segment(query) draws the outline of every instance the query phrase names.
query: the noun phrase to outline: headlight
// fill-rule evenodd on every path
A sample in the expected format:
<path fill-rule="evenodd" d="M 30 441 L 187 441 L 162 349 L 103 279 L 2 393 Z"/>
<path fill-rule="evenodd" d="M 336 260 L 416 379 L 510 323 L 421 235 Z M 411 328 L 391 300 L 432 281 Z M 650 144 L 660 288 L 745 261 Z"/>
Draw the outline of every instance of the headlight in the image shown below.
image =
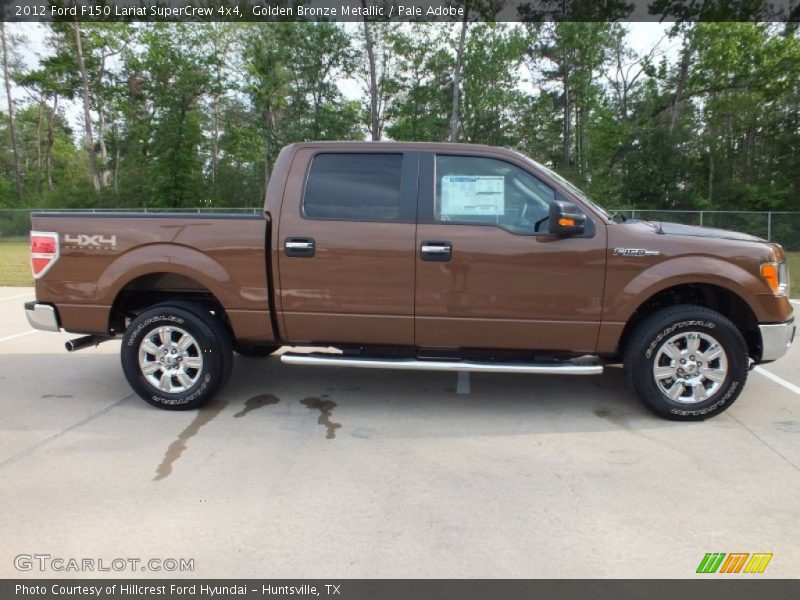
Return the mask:
<path fill-rule="evenodd" d="M 761 276 L 768 284 L 774 295 L 779 296 L 785 296 L 789 289 L 789 274 L 787 264 L 783 261 L 778 262 L 772 262 L 762 263 L 760 269 Z"/>

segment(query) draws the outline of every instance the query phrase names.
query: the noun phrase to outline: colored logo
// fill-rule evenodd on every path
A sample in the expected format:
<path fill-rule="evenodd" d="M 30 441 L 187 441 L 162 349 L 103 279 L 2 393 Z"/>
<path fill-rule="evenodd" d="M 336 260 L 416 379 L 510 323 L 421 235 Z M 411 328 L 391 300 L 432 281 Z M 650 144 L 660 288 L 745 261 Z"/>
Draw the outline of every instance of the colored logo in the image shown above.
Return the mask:
<path fill-rule="evenodd" d="M 704 557 L 697 568 L 696 572 L 705 574 L 714 573 L 746 573 L 750 574 L 763 573 L 774 555 L 770 553 L 706 553 Z"/>

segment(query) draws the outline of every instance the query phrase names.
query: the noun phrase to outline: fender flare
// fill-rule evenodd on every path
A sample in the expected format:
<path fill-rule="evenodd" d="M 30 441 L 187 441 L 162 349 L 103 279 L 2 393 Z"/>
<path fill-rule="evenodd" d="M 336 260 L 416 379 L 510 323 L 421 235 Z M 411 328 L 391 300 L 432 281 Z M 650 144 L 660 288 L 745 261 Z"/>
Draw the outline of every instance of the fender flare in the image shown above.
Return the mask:
<path fill-rule="evenodd" d="M 638 308 L 642 306 L 648 299 L 665 290 L 676 286 L 690 284 L 709 284 L 727 290 L 741 299 L 759 320 L 762 316 L 759 305 L 752 300 L 753 290 L 762 285 L 767 293 L 766 284 L 752 273 L 733 263 L 717 257 L 706 255 L 691 255 L 673 258 L 655 264 L 641 271 L 626 284 L 624 288 L 608 299 L 604 320 L 627 322 Z"/>
<path fill-rule="evenodd" d="M 140 277 L 156 273 L 173 273 L 193 279 L 208 289 L 223 306 L 234 307 L 238 305 L 238 297 L 227 290 L 231 282 L 230 275 L 223 266 L 206 254 L 188 246 L 172 243 L 154 243 L 134 248 L 115 258 L 106 268 L 98 279 L 97 284 L 98 296 L 109 306 L 113 305 L 120 291 L 132 281 Z"/>

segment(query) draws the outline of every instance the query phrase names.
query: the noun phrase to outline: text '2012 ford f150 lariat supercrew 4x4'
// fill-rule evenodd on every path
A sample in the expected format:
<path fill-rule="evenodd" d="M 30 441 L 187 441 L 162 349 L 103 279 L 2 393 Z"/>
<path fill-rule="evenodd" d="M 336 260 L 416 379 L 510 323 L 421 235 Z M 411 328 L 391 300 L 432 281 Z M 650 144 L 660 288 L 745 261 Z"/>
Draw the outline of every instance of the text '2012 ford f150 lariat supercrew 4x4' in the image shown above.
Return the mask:
<path fill-rule="evenodd" d="M 280 360 L 292 364 L 435 370 L 562 374 L 600 374 L 604 362 L 623 362 L 633 389 L 652 411 L 671 419 L 703 419 L 727 409 L 741 392 L 751 365 L 775 360 L 785 353 L 795 334 L 787 271 L 782 247 L 747 235 L 684 225 L 615 219 L 554 172 L 510 150 L 458 144 L 323 142 L 292 144 L 281 151 L 269 182 L 263 215 L 37 213 L 32 216 L 31 250 L 37 301 L 25 305 L 33 327 L 89 334 L 67 344 L 72 350 L 122 335 L 121 360 L 126 379 L 141 397 L 160 408 L 195 408 L 220 390 L 232 372 L 232 352 L 266 356 L 281 346 L 331 346 L 341 353 L 283 353 Z"/>

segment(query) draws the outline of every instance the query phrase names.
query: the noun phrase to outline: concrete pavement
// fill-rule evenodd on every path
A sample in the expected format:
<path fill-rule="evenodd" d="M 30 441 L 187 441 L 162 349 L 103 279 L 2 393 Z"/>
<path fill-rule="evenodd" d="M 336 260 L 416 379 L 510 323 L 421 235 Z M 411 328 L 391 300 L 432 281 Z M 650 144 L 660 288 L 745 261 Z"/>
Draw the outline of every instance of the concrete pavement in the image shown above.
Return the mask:
<path fill-rule="evenodd" d="M 167 412 L 151 407 L 130 392 L 120 370 L 117 341 L 69 355 L 62 348 L 68 334 L 30 333 L 22 309 L 26 288 L 0 288 L 0 511 L 0 577 L 51 576 L 173 576 L 166 572 L 19 572 L 14 566 L 15 555 L 40 553 L 65 558 L 194 559 L 193 577 L 535 577 L 692 577 L 705 552 L 770 552 L 775 555 L 762 577 L 797 577 L 800 573 L 800 395 L 755 371 L 733 408 L 706 423 L 676 423 L 660 420 L 641 407 L 616 367 L 597 377 L 569 377 L 473 374 L 470 395 L 456 395 L 454 374 L 286 366 L 275 359 L 236 359 L 232 381 L 214 402 L 197 412 Z M 781 362 L 764 368 L 800 386 L 798 344 Z"/>

